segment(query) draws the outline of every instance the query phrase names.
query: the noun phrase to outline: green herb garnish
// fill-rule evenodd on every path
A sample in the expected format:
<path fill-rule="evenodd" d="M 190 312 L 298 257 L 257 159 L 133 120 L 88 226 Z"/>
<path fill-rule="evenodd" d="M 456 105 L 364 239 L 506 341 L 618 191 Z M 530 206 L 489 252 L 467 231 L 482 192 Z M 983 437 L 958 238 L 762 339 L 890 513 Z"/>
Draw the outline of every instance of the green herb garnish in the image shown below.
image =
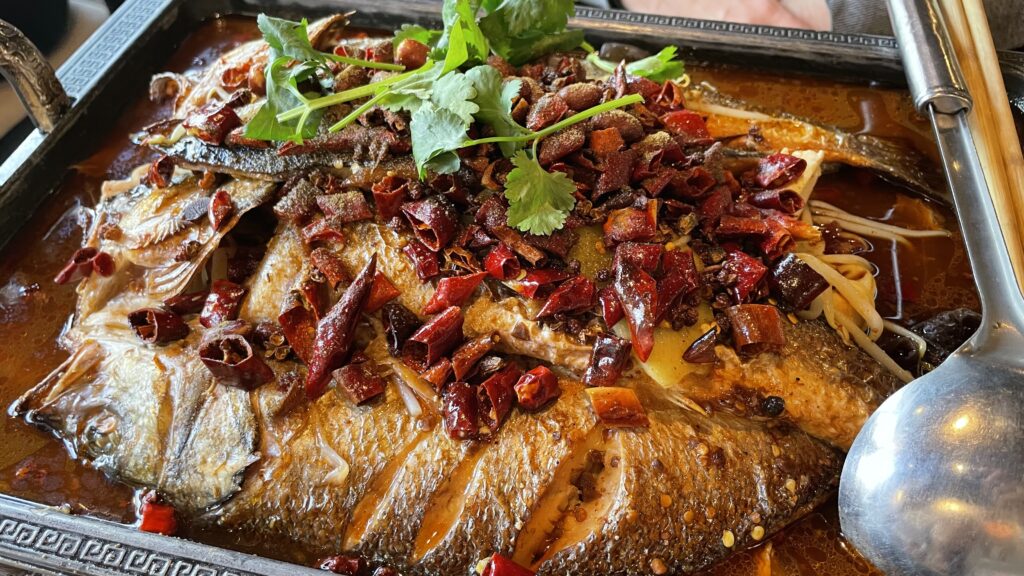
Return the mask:
<path fill-rule="evenodd" d="M 644 77 L 659 83 L 680 78 L 685 74 L 684 63 L 676 58 L 678 49 L 674 46 L 667 46 L 657 54 L 626 64 L 625 71 L 629 74 Z M 618 64 L 600 58 L 597 53 L 592 51 L 586 59 L 599 69 L 609 73 L 614 73 Z"/>
<path fill-rule="evenodd" d="M 525 150 L 521 150 L 513 157 L 512 162 L 515 167 L 507 176 L 504 195 L 509 202 L 508 224 L 521 230 L 540 235 L 547 235 L 561 228 L 575 204 L 576 184 L 562 172 L 549 172 L 540 165 L 534 157 L 529 156 Z"/>

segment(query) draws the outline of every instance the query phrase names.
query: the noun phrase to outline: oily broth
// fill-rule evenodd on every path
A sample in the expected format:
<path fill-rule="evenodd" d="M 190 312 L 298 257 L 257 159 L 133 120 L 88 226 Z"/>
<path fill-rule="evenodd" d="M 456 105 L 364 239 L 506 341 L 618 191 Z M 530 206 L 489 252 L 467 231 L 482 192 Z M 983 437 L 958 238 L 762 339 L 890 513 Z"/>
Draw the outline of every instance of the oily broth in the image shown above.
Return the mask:
<path fill-rule="evenodd" d="M 169 106 L 150 103 L 141 88 L 136 102 L 129 107 L 95 153 L 71 168 L 51 200 L 23 228 L 0 257 L 0 371 L 0 404 L 6 406 L 58 366 L 68 355 L 57 343 L 77 299 L 73 286 L 55 286 L 51 278 L 80 244 L 88 210 L 98 199 L 102 180 L 125 177 L 135 166 L 153 159 L 153 154 L 131 144 L 127 135 L 168 114 Z M 879 267 L 879 307 L 883 315 L 908 325 L 937 311 L 960 306 L 979 308 L 955 219 L 947 207 L 911 195 L 862 170 L 844 168 L 821 179 L 815 196 L 855 213 L 910 227 L 923 227 L 927 218 L 937 218 L 955 237 L 918 241 L 909 249 L 875 241 L 867 257 Z M 812 78 L 777 76 L 737 69 L 703 66 L 689 69 L 694 82 L 707 81 L 724 92 L 771 109 L 782 109 L 851 131 L 896 139 L 934 158 L 935 152 L 927 122 L 914 111 L 908 98 L 901 91 L 845 85 Z M 10 417 L 0 419 L 0 492 L 121 522 L 134 522 L 133 490 L 68 457 L 64 447 L 47 434 Z M 737 553 L 705 575 L 762 575 L 767 565 L 773 574 L 869 574 L 875 571 L 846 544 L 839 534 L 837 512 L 833 500 L 771 539 L 771 553 L 766 546 Z M 225 50 L 258 36 L 253 19 L 231 17 L 211 20 L 185 39 L 165 68 L 178 72 L 204 67 Z M 312 550 L 299 546 L 285 546 L 256 534 L 201 530 L 186 526 L 183 535 L 200 541 L 309 565 L 334 550 Z"/>

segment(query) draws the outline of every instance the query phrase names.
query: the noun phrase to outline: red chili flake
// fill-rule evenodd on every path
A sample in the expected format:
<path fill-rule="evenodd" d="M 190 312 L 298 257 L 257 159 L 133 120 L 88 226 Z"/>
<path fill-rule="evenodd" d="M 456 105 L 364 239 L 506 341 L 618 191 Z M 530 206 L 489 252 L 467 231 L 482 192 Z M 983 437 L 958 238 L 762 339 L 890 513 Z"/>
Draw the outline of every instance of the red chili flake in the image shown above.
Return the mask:
<path fill-rule="evenodd" d="M 453 206 L 433 195 L 423 200 L 402 204 L 402 210 L 417 237 L 426 247 L 435 252 L 439 252 L 449 244 L 455 236 L 457 231 L 458 215 Z"/>
<path fill-rule="evenodd" d="M 327 311 L 327 307 L 329 302 L 322 283 L 317 282 L 311 279 L 304 279 L 299 286 L 298 291 L 305 301 L 316 320 L 322 318 Z"/>
<path fill-rule="evenodd" d="M 408 180 L 395 176 L 388 176 L 372 185 L 371 189 L 377 211 L 383 221 L 387 222 L 400 213 L 402 204 L 406 200 L 409 190 Z"/>
<path fill-rule="evenodd" d="M 227 333 L 219 333 L 206 336 L 199 348 L 200 359 L 213 375 L 216 381 L 220 384 L 236 387 L 246 390 L 253 390 L 275 378 L 274 372 L 261 357 L 255 354 L 250 343 L 241 334 Z"/>
<path fill-rule="evenodd" d="M 240 119 L 232 108 L 225 103 L 211 102 L 188 116 L 183 123 L 183 127 L 192 135 L 201 140 L 214 145 L 220 145 L 230 131 L 242 124 Z"/>
<path fill-rule="evenodd" d="M 713 363 L 717 361 L 717 356 L 714 349 L 717 343 L 717 329 L 711 328 L 692 343 L 684 353 L 683 356 L 684 361 L 697 364 Z"/>
<path fill-rule="evenodd" d="M 336 555 L 324 559 L 320 565 L 320 569 L 326 571 L 347 576 L 361 576 L 367 567 L 364 559 L 358 556 Z"/>
<path fill-rule="evenodd" d="M 230 194 L 226 191 L 220 188 L 212 197 L 209 205 L 208 218 L 214 230 L 219 230 L 225 221 L 229 219 L 235 212 L 235 206 Z"/>
<path fill-rule="evenodd" d="M 614 127 L 610 127 L 605 129 L 592 131 L 589 136 L 590 148 L 597 156 L 601 157 L 618 151 L 622 149 L 625 143 L 618 129 Z"/>
<path fill-rule="evenodd" d="M 703 197 L 717 183 L 713 175 L 704 166 L 697 166 L 687 170 L 676 173 L 671 182 L 672 189 L 675 195 L 685 199 L 695 199 Z"/>
<path fill-rule="evenodd" d="M 752 195 L 749 200 L 750 204 L 761 208 L 778 210 L 790 215 L 797 214 L 804 206 L 804 201 L 800 194 L 793 190 L 785 189 L 775 189 L 758 192 Z"/>
<path fill-rule="evenodd" d="M 612 246 L 621 242 L 632 241 L 645 241 L 654 239 L 657 229 L 657 216 L 658 204 L 657 200 L 650 200 L 645 209 L 632 208 L 632 207 L 613 210 L 609 215 L 603 226 L 604 234 L 604 241 L 607 246 Z"/>
<path fill-rule="evenodd" d="M 596 200 L 610 193 L 623 189 L 629 185 L 631 176 L 633 172 L 633 166 L 637 159 L 637 154 L 632 148 L 620 151 L 609 153 L 603 157 L 599 167 L 601 174 L 594 188 L 592 199 Z"/>
<path fill-rule="evenodd" d="M 546 297 L 550 292 L 554 285 L 569 278 L 570 274 L 562 270 L 550 269 L 534 269 L 529 271 L 526 275 L 513 286 L 515 290 L 526 297 L 538 299 Z"/>
<path fill-rule="evenodd" d="M 724 186 L 716 186 L 701 202 L 698 209 L 697 214 L 703 230 L 708 231 L 713 230 L 722 216 L 729 208 L 733 204 L 732 193 L 728 187 Z"/>
<path fill-rule="evenodd" d="M 487 273 L 483 272 L 478 272 L 472 274 L 443 278 L 439 281 L 436 289 L 431 299 L 422 310 L 424 314 L 433 314 L 452 306 L 461 306 L 473 293 L 483 280 Z"/>
<path fill-rule="evenodd" d="M 247 291 L 244 287 L 227 280 L 217 280 L 213 284 L 200 315 L 200 323 L 207 328 L 211 328 L 225 321 L 236 319 L 242 303 L 243 298 Z"/>
<path fill-rule="evenodd" d="M 463 440 L 476 438 L 479 433 L 478 395 L 474 386 L 464 382 L 454 382 L 445 387 L 442 397 L 441 409 L 445 431 L 454 439 Z"/>
<path fill-rule="evenodd" d="M 538 366 L 523 375 L 514 386 L 519 405 L 528 411 L 537 411 L 551 401 L 559 397 L 561 392 L 557 376 L 548 368 L 544 366 Z"/>
<path fill-rule="evenodd" d="M 413 240 L 403 247 L 402 252 L 412 261 L 418 277 L 425 282 L 435 277 L 440 274 L 440 265 L 438 255 L 425 246 L 423 243 L 417 240 Z"/>
<path fill-rule="evenodd" d="M 182 316 L 192 314 L 199 313 L 203 308 L 209 292 L 205 290 L 182 294 L 166 299 L 163 303 L 166 308 L 175 313 Z"/>
<path fill-rule="evenodd" d="M 114 271 L 114 260 L 109 254 L 100 251 L 93 247 L 86 247 L 76 250 L 65 266 L 54 278 L 54 282 L 58 284 L 65 284 L 81 280 L 89 276 L 94 271 L 103 276 L 111 276 Z"/>
<path fill-rule="evenodd" d="M 776 153 L 760 159 L 755 177 L 757 184 L 764 188 L 776 188 L 786 185 L 800 176 L 806 168 L 806 160 L 787 154 Z"/>
<path fill-rule="evenodd" d="M 453 306 L 435 316 L 422 326 L 404 343 L 402 352 L 403 362 L 417 370 L 424 370 L 452 351 L 463 339 L 462 327 L 464 320 L 462 312 L 460 308 Z"/>
<path fill-rule="evenodd" d="M 624 316 L 624 312 L 616 294 L 613 286 L 607 286 L 599 291 L 598 296 L 599 302 L 601 306 L 602 317 L 605 322 L 606 326 L 610 328 L 620 321 Z"/>
<path fill-rule="evenodd" d="M 729 253 L 723 264 L 723 274 L 735 276 L 736 280 L 734 287 L 736 295 L 740 301 L 746 300 L 755 289 L 767 272 L 766 266 L 758 259 L 754 258 L 739 250 L 734 250 Z"/>
<path fill-rule="evenodd" d="M 376 253 L 374 255 L 338 301 L 320 321 L 318 325 L 306 381 L 307 398 L 314 399 L 319 397 L 325 389 L 331 372 L 345 363 L 349 356 L 355 335 L 357 324 L 369 299 L 376 272 Z"/>
<path fill-rule="evenodd" d="M 511 364 L 487 378 L 478 389 L 478 412 L 482 421 L 489 429 L 492 434 L 500 427 L 511 410 L 517 396 L 514 387 L 521 377 L 522 373 L 518 366 Z"/>
<path fill-rule="evenodd" d="M 481 576 L 535 576 L 535 572 L 532 571 L 499 554 L 494 554 L 488 562 Z"/>
<path fill-rule="evenodd" d="M 421 327 L 422 323 L 416 315 L 398 302 L 389 302 L 382 307 L 382 319 L 388 350 L 391 356 L 399 357 L 406 341 Z"/>
<path fill-rule="evenodd" d="M 636 427 L 649 427 L 649 421 L 645 411 L 633 389 L 620 387 L 595 387 L 585 389 L 600 424 L 613 428 Z"/>
<path fill-rule="evenodd" d="M 747 356 L 755 355 L 765 351 L 778 350 L 785 346 L 784 321 L 781 314 L 777 308 L 771 305 L 751 304 L 741 304 L 724 309 L 732 329 L 733 339 L 736 350 L 741 354 Z"/>
<path fill-rule="evenodd" d="M 709 143 L 711 138 L 704 118 L 695 112 L 688 110 L 680 110 L 663 115 L 660 119 L 668 132 L 682 140 L 681 144 L 687 145 Z"/>
<path fill-rule="evenodd" d="M 537 319 L 548 317 L 556 314 L 571 313 L 591 308 L 594 303 L 596 287 L 593 281 L 583 276 L 576 276 L 562 284 L 549 295 L 546 302 L 536 316 Z"/>
<path fill-rule="evenodd" d="M 138 337 L 147 343 L 160 345 L 183 339 L 188 335 L 190 331 L 188 326 L 178 315 L 171 311 L 157 308 L 145 308 L 129 313 L 128 318 L 129 324 L 134 330 Z"/>
<path fill-rule="evenodd" d="M 628 363 L 631 347 L 630 342 L 611 334 L 601 334 L 596 339 L 591 353 L 590 360 L 583 379 L 584 384 L 591 387 L 613 386 L 622 373 Z"/>
<path fill-rule="evenodd" d="M 313 314 L 301 304 L 300 298 L 296 296 L 292 305 L 279 315 L 278 321 L 289 345 L 300 360 L 308 366 L 312 358 L 317 326 L 316 320 Z"/>
<path fill-rule="evenodd" d="M 316 248 L 311 252 L 310 257 L 313 266 L 322 273 L 332 288 L 337 288 L 338 285 L 349 280 L 344 263 L 340 256 L 336 253 L 326 248 Z"/>
<path fill-rule="evenodd" d="M 372 313 L 380 309 L 388 302 L 398 297 L 401 293 L 393 283 L 383 273 L 378 271 L 375 275 L 369 298 L 365 306 L 365 313 Z"/>
<path fill-rule="evenodd" d="M 613 259 L 612 267 L 615 271 L 624 263 L 629 263 L 638 268 L 646 272 L 653 274 L 660 264 L 664 250 L 664 246 L 660 244 L 636 243 L 623 243 L 616 247 Z"/>
<path fill-rule="evenodd" d="M 333 378 L 338 387 L 343 390 L 354 404 L 361 405 L 383 394 L 385 387 L 385 380 L 371 369 L 370 362 L 361 362 L 349 364 L 338 369 L 333 372 Z"/>
<path fill-rule="evenodd" d="M 174 159 L 166 155 L 161 155 L 158 159 L 151 163 L 146 176 L 146 182 L 151 186 L 157 188 L 166 188 L 171 185 L 171 181 L 174 170 Z"/>
<path fill-rule="evenodd" d="M 649 357 L 654 347 L 654 331 L 658 308 L 657 282 L 650 274 L 628 262 L 624 262 L 616 269 L 616 277 L 613 285 L 629 325 L 634 348 L 640 360 L 644 363 Z"/>
<path fill-rule="evenodd" d="M 430 383 L 436 392 L 442 390 L 452 372 L 452 362 L 447 358 L 441 358 L 438 362 L 420 373 L 421 378 Z"/>
<path fill-rule="evenodd" d="M 303 227 L 301 234 L 304 242 L 308 245 L 321 241 L 331 241 L 343 245 L 345 244 L 346 238 L 343 230 L 344 224 L 338 216 L 320 218 Z"/>
<path fill-rule="evenodd" d="M 175 510 L 171 505 L 164 503 L 163 499 L 154 491 L 148 491 L 140 498 L 140 504 L 137 514 L 139 521 L 138 529 L 144 532 L 166 535 L 174 535 L 177 531 L 177 522 Z"/>
<path fill-rule="evenodd" d="M 521 266 L 517 256 L 505 243 L 499 243 L 489 252 L 484 261 L 485 268 L 490 275 L 499 280 L 508 280 L 517 278 L 521 270 Z"/>
<path fill-rule="evenodd" d="M 496 332 L 488 335 L 483 336 L 467 341 L 454 351 L 452 355 L 451 362 L 456 380 L 463 381 L 469 376 L 478 361 L 490 351 L 498 342 L 500 338 Z"/>
<path fill-rule="evenodd" d="M 345 224 L 365 220 L 373 219 L 373 213 L 368 203 L 362 193 L 358 191 L 350 191 L 335 194 L 323 195 L 318 196 L 316 200 L 319 207 L 328 217 L 336 217 L 338 222 Z"/>
<path fill-rule="evenodd" d="M 662 276 L 657 280 L 658 298 L 658 310 L 656 322 L 660 322 L 678 299 L 698 289 L 700 285 L 700 276 L 696 268 L 692 252 L 686 251 L 674 250 L 665 252 L 662 257 Z"/>

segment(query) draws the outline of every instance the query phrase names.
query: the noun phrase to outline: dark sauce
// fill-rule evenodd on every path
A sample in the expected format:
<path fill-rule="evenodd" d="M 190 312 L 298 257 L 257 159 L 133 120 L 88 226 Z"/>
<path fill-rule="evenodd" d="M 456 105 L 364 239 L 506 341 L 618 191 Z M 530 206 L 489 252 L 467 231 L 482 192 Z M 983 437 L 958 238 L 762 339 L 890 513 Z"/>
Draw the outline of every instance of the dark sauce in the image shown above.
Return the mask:
<path fill-rule="evenodd" d="M 96 204 L 103 180 L 125 177 L 133 168 L 153 158 L 151 153 L 129 143 L 129 134 L 168 114 L 168 107 L 150 103 L 142 92 L 92 155 L 71 168 L 51 200 L 37 212 L 0 255 L 0 359 L 0 405 L 6 406 L 56 368 L 68 355 L 57 342 L 77 299 L 73 286 L 56 286 L 51 279 L 82 240 L 83 209 Z M 878 266 L 879 307 L 883 315 L 907 326 L 938 311 L 959 307 L 978 308 L 977 298 L 954 216 L 947 206 L 913 195 L 862 170 L 844 168 L 821 179 L 816 197 L 858 214 L 914 228 L 924 226 L 930 217 L 954 232 L 954 237 L 914 241 L 911 249 L 877 241 L 865 256 Z M 933 158 L 936 153 L 927 122 L 916 113 L 904 92 L 790 76 L 786 78 L 744 70 L 704 67 L 690 69 L 694 81 L 708 81 L 724 92 L 761 105 L 816 119 L 848 131 L 897 139 Z M 49 435 L 10 417 L 0 418 L 0 492 L 81 513 L 128 523 L 134 522 L 133 488 L 109 480 L 96 470 L 69 457 L 63 446 Z M 766 574 L 806 575 L 877 574 L 840 536 L 836 506 L 833 500 L 771 539 L 771 545 L 737 553 L 706 574 Z M 259 35 L 252 19 L 228 17 L 210 21 L 186 38 L 166 65 L 165 69 L 180 72 L 206 66 L 224 51 Z M 255 534 L 185 528 L 182 535 L 203 542 L 308 565 L 339 550 L 313 550 Z"/>

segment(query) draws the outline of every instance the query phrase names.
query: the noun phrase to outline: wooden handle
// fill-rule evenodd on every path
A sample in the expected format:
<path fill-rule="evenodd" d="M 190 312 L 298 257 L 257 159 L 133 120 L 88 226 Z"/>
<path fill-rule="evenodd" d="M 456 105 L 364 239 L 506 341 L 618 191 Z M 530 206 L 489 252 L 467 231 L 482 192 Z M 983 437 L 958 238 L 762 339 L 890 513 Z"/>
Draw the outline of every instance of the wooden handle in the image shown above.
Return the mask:
<path fill-rule="evenodd" d="M 939 0 L 974 105 L 969 117 L 970 126 L 1018 282 L 1024 291 L 1024 155 L 1016 135 L 1014 122 L 986 14 L 981 0 Z"/>

